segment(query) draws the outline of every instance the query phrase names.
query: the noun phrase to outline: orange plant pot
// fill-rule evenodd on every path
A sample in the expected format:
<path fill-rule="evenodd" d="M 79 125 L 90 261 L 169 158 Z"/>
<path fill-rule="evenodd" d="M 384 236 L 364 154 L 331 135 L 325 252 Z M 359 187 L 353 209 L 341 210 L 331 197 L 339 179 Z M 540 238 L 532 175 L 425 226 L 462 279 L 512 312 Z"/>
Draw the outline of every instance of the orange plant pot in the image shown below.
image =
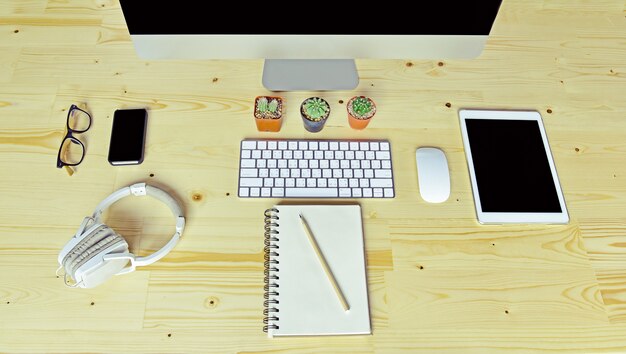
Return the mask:
<path fill-rule="evenodd" d="M 351 114 L 350 108 L 353 100 L 359 96 L 355 96 L 350 99 L 347 104 L 346 107 L 348 115 L 348 121 L 351 128 L 358 130 L 362 130 L 366 128 L 374 116 L 376 112 L 376 106 L 373 100 L 369 99 L 374 107 L 374 113 L 370 117 L 363 119 L 357 118 Z"/>
<path fill-rule="evenodd" d="M 254 111 L 255 122 L 257 127 L 257 131 L 272 132 L 276 132 L 280 131 L 282 125 L 282 121 L 284 105 L 283 101 L 281 97 L 266 96 L 259 96 L 255 98 Z M 275 117 L 260 116 L 258 113 L 258 100 L 263 97 L 264 97 L 268 100 L 278 100 L 279 104 L 277 116 Z"/>
<path fill-rule="evenodd" d="M 255 118 L 256 125 L 258 131 L 273 132 L 279 132 L 281 128 L 282 122 L 282 117 L 277 119 L 267 118 Z"/>
<path fill-rule="evenodd" d="M 361 130 L 365 129 L 369 123 L 372 117 L 371 117 L 367 119 L 358 119 L 354 117 L 349 113 L 348 114 L 348 119 L 350 127 L 354 129 Z"/>

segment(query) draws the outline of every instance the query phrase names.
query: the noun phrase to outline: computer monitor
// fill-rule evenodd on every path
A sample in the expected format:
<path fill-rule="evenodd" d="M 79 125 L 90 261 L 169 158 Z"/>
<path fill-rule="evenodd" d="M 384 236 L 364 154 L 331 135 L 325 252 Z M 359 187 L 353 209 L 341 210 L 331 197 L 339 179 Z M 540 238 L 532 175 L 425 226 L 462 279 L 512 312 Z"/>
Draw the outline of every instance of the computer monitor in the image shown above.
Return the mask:
<path fill-rule="evenodd" d="M 499 9 L 501 0 L 439 1 L 413 3 L 337 1 L 285 2 L 279 1 L 251 3 L 223 1 L 216 5 L 186 0 L 159 2 L 143 0 L 119 0 L 135 49 L 140 57 L 146 59 L 264 59 L 263 86 L 273 91 L 308 90 L 351 90 L 358 85 L 359 79 L 354 59 L 378 58 L 383 59 L 470 59 L 479 56 L 483 49 Z"/>

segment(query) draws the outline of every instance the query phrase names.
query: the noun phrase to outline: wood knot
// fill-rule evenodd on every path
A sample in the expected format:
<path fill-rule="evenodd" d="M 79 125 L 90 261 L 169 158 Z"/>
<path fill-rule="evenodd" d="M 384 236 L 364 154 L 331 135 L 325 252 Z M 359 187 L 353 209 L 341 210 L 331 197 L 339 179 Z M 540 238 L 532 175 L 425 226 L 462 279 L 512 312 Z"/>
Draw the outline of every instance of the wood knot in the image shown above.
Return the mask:
<path fill-rule="evenodd" d="M 343 100 L 339 100 L 338 102 L 339 104 L 343 104 L 345 102 Z"/>
<path fill-rule="evenodd" d="M 553 112 L 552 109 L 547 109 L 547 113 L 550 114 Z"/>
<path fill-rule="evenodd" d="M 198 202 L 202 200 L 203 199 L 203 195 L 199 193 L 195 193 L 193 194 L 192 195 L 192 200 L 196 202 Z"/>
<path fill-rule="evenodd" d="M 212 79 L 213 84 L 214 83 L 218 82 L 219 79 L 216 77 Z"/>
<path fill-rule="evenodd" d="M 408 62 L 404 65 L 407 67 L 412 67 L 414 64 L 412 62 Z"/>
<path fill-rule="evenodd" d="M 441 62 L 439 62 L 436 64 L 440 67 L 443 67 L 444 65 L 444 63 L 440 61 Z"/>
<path fill-rule="evenodd" d="M 210 309 L 213 309 L 217 307 L 219 303 L 219 299 L 216 297 L 210 296 L 212 297 L 208 297 L 205 301 L 205 306 Z"/>
<path fill-rule="evenodd" d="M 445 103 L 445 106 L 448 108 L 452 107 L 451 106 L 451 104 L 452 103 L 449 102 Z"/>

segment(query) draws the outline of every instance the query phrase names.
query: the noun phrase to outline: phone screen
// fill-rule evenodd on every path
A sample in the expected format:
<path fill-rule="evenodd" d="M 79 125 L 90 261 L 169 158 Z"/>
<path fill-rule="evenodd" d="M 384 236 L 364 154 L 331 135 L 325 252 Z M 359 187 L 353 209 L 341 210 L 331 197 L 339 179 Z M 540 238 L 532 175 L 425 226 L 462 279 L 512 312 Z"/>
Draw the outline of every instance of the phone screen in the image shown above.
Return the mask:
<path fill-rule="evenodd" d="M 144 146 L 147 117 L 147 111 L 144 109 L 125 109 L 121 110 L 116 110 L 114 114 L 108 159 L 112 165 L 119 165 L 140 164 L 143 160 Z"/>

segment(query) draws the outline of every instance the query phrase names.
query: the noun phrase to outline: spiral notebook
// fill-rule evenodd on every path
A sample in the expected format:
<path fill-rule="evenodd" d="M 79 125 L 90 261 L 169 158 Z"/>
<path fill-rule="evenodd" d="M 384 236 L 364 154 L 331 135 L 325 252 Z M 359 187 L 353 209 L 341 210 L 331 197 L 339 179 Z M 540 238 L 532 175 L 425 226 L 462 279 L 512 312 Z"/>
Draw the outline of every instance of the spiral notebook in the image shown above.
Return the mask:
<path fill-rule="evenodd" d="M 371 334 L 362 224 L 360 205 L 278 205 L 265 211 L 265 291 L 264 330 L 270 336 L 341 335 Z M 341 292 L 349 305 L 349 310 L 345 311 L 337 293 L 327 275 L 300 219 L 300 214 L 304 218 Z"/>

